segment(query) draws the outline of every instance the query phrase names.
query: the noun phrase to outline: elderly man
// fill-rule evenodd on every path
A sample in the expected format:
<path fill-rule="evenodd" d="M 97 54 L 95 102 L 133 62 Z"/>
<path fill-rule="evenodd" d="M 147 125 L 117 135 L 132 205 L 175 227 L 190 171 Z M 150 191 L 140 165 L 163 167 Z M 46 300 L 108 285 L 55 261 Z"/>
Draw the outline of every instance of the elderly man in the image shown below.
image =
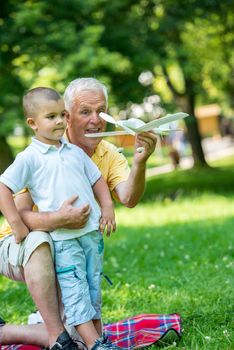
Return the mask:
<path fill-rule="evenodd" d="M 57 212 L 39 213 L 32 210 L 33 204 L 29 193 L 25 191 L 15 197 L 17 207 L 25 223 L 29 227 L 31 232 L 20 245 L 16 245 L 12 236 L 2 233 L 4 237 L 0 241 L 0 256 L 4 257 L 4 261 L 0 265 L 0 273 L 14 280 L 25 281 L 32 297 L 46 324 L 21 326 L 0 324 L 0 344 L 19 343 L 25 343 L 51 347 L 53 350 L 60 349 L 75 349 L 75 346 L 66 332 L 60 315 L 53 261 L 53 246 L 48 232 L 60 227 L 72 229 L 84 227 L 89 217 L 90 209 L 88 205 L 78 208 L 72 206 L 77 196 L 68 199 Z M 156 141 L 156 136 L 150 132 L 144 133 L 136 136 L 133 164 L 130 170 L 124 156 L 118 152 L 115 146 L 99 138 L 87 138 L 85 134 L 105 131 L 106 123 L 99 116 L 99 112 L 106 112 L 108 107 L 108 99 L 106 87 L 96 79 L 90 78 L 82 78 L 72 81 L 68 86 L 64 95 L 65 105 L 68 112 L 68 118 L 67 137 L 70 142 L 82 148 L 98 166 L 114 197 L 124 205 L 128 207 L 134 207 L 140 199 L 144 191 L 145 179 L 146 161 L 155 149 Z M 139 146 L 145 148 L 141 154 L 136 151 Z"/>

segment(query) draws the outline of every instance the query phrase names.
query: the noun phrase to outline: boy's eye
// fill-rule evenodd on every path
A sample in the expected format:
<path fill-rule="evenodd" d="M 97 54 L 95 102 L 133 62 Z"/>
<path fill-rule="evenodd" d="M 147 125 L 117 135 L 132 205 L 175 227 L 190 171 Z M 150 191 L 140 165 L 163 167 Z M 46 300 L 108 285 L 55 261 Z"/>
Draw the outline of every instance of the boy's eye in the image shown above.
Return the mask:
<path fill-rule="evenodd" d="M 61 117 L 64 117 L 62 118 L 66 117 L 66 112 L 64 112 L 66 111 L 62 112 Z"/>
<path fill-rule="evenodd" d="M 55 115 L 51 115 L 47 116 L 47 118 L 51 120 L 55 118 Z"/>

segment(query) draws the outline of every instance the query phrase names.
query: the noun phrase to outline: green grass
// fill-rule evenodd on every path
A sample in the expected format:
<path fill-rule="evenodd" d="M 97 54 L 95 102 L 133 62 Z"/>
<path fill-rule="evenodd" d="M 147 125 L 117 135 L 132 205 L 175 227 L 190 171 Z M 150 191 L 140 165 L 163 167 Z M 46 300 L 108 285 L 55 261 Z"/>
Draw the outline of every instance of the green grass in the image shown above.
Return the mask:
<path fill-rule="evenodd" d="M 184 330 L 183 337 L 177 348 L 187 350 L 232 350 L 234 345 L 233 302 L 233 259 L 234 255 L 233 238 L 234 216 L 234 160 L 228 159 L 216 163 L 220 168 L 200 170 L 176 171 L 172 173 L 158 176 L 151 179 L 142 203 L 132 210 L 117 206 L 117 215 L 118 231 L 106 241 L 104 271 L 115 284 L 111 287 L 103 280 L 103 322 L 110 322 L 141 313 L 170 313 L 177 312 L 181 314 Z M 23 284 L 11 282 L 2 277 L 0 281 L 0 312 L 6 319 L 20 323 L 26 322 L 28 314 L 35 308 Z"/>

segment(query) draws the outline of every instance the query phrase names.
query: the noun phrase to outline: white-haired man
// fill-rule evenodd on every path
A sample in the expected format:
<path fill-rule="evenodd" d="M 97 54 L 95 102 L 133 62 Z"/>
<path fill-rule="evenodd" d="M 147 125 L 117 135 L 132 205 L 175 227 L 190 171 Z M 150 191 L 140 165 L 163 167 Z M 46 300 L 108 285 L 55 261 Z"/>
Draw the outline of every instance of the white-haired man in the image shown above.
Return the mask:
<path fill-rule="evenodd" d="M 17 257 L 15 251 L 14 243 L 9 230 L 2 231 L 2 237 L 0 243 L 0 255 L 4 256 L 4 260 L 8 265 L 7 271 L 2 271 L 0 266 L 0 273 L 14 280 L 21 280 L 25 281 L 36 305 L 43 317 L 45 324 L 35 325 L 16 325 L 0 324 L 0 344 L 25 343 L 51 347 L 53 350 L 60 349 L 74 349 L 68 335 L 65 330 L 60 315 L 53 261 L 52 245 L 49 236 L 46 232 L 62 227 L 71 229 L 84 227 L 89 217 L 90 209 L 88 205 L 78 208 L 72 206 L 77 196 L 68 199 L 57 212 L 39 213 L 32 210 L 33 204 L 29 192 L 25 191 L 15 197 L 15 201 L 22 218 L 31 231 L 37 231 L 36 235 L 30 233 L 21 244 L 17 246 Z M 67 137 L 70 142 L 80 147 L 89 155 L 99 168 L 115 198 L 127 207 L 134 207 L 140 199 L 144 191 L 145 179 L 146 161 L 155 149 L 156 141 L 155 134 L 148 132 L 136 136 L 133 164 L 130 170 L 124 156 L 118 152 L 115 146 L 99 138 L 88 138 L 84 134 L 105 131 L 106 123 L 99 116 L 99 112 L 106 112 L 108 107 L 108 99 L 106 87 L 99 81 L 93 78 L 81 78 L 73 81 L 69 84 L 64 94 L 65 106 L 68 112 L 68 118 Z M 144 147 L 142 154 L 135 151 L 139 147 Z M 103 331 L 99 329 L 99 334 Z"/>

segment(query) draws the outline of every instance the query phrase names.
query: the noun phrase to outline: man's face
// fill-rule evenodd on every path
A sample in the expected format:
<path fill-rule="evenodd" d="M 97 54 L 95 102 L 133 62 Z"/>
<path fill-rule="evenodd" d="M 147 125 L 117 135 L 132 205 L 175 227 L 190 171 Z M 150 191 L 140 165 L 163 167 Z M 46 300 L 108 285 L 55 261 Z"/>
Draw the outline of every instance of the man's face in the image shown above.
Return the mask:
<path fill-rule="evenodd" d="M 107 108 L 105 97 L 101 91 L 89 90 L 85 90 L 77 94 L 73 102 L 72 109 L 68 117 L 68 133 L 69 141 L 79 146 L 84 150 L 91 156 L 94 152 L 98 144 L 101 140 L 101 138 L 89 138 L 84 136 L 85 134 L 92 133 L 96 133 L 105 131 L 106 125 L 105 121 L 99 117 L 99 112 L 106 112 Z"/>

